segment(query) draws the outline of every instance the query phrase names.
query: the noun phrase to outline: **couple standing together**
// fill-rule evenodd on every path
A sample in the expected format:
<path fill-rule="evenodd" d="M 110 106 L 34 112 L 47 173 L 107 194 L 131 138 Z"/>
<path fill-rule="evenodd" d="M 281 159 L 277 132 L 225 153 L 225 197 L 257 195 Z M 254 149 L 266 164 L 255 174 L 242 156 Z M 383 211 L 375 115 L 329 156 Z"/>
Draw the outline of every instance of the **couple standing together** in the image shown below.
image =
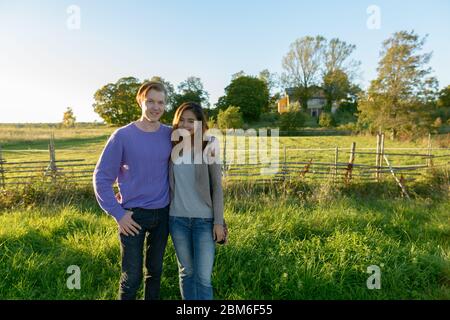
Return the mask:
<path fill-rule="evenodd" d="M 143 112 L 140 119 L 116 130 L 110 137 L 102 153 L 94 171 L 93 182 L 96 198 L 102 209 L 114 217 L 118 225 L 121 248 L 121 275 L 119 289 L 119 299 L 135 299 L 143 278 L 145 299 L 159 299 L 163 259 L 169 233 L 173 241 L 178 263 L 180 291 L 183 299 L 190 300 L 213 299 L 213 290 L 211 282 L 216 242 L 223 243 L 226 239 L 223 215 L 223 194 L 221 182 L 221 168 L 218 159 L 220 153 L 217 139 L 205 135 L 208 128 L 205 115 L 201 107 L 195 103 L 184 103 L 176 110 L 172 128 L 158 122 L 165 110 L 167 93 L 162 83 L 150 81 L 142 85 L 137 92 L 136 99 Z M 112 185 L 117 181 L 120 193 L 116 196 Z M 194 143 L 194 137 L 200 136 L 200 143 Z M 145 264 L 145 275 L 142 273 Z"/>

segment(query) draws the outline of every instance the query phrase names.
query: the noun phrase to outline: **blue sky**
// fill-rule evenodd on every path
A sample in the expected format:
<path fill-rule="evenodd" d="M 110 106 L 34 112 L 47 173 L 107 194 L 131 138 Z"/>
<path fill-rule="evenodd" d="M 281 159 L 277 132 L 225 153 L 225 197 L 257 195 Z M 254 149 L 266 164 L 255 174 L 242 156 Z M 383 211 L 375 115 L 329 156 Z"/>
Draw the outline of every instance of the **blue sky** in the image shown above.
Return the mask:
<path fill-rule="evenodd" d="M 158 74 L 176 86 L 190 75 L 200 77 L 210 95 L 210 102 L 214 104 L 230 81 L 232 74 L 242 70 L 249 74 L 256 74 L 265 68 L 278 73 L 282 72 L 281 61 L 294 40 L 303 36 L 320 34 L 328 38 L 337 37 L 357 46 L 354 57 L 362 62 L 360 84 L 364 87 L 375 77 L 381 43 L 395 31 L 413 29 L 420 35 L 430 34 L 424 51 L 434 51 L 431 64 L 442 87 L 450 84 L 450 0 L 412 1 L 397 0 L 393 1 L 324 1 L 277 0 L 179 1 L 76 1 L 40 1 L 0 0 L 0 122 L 61 122 L 63 111 L 69 106 L 73 108 L 78 121 L 100 120 L 93 110 L 93 93 L 103 85 L 125 76 L 133 76 L 142 80 Z M 80 30 L 67 29 L 67 9 L 71 4 L 80 7 Z M 366 11 L 370 5 L 377 5 L 381 11 L 380 29 L 369 29 L 366 23 L 370 15 Z"/>

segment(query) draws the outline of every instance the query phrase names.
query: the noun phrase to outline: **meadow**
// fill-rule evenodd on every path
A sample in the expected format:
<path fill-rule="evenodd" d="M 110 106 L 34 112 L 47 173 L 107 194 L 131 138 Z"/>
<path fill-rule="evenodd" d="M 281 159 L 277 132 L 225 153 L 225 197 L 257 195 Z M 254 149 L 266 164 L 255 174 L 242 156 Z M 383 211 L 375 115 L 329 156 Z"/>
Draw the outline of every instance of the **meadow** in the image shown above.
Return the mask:
<path fill-rule="evenodd" d="M 450 212 L 448 172 L 441 171 L 428 174 L 422 180 L 410 185 L 411 200 L 403 199 L 396 183 L 391 179 L 382 183 L 356 182 L 349 185 L 336 185 L 331 181 L 316 183 L 297 181 L 259 185 L 236 181 L 225 184 L 225 217 L 229 225 L 230 241 L 226 246 L 218 246 L 213 277 L 216 299 L 450 299 Z M 90 184 L 74 185 L 62 182 L 56 185 L 36 184 L 21 188 L 2 191 L 0 197 L 0 299 L 116 299 L 120 272 L 117 227 L 113 219 L 100 210 L 94 198 Z M 47 147 L 49 134 L 54 131 L 58 158 L 84 158 L 95 163 L 108 136 L 115 129 L 102 127 L 65 129 L 41 128 L 20 128 L 0 125 L 0 142 L 5 159 L 48 159 Z M 353 141 L 362 147 L 374 147 L 374 136 L 339 136 L 303 137 L 280 137 L 280 144 L 297 148 L 332 147 L 337 145 L 347 149 Z M 162 299 L 179 299 L 177 266 L 173 246 L 169 239 L 164 261 L 165 267 L 162 282 Z M 66 269 L 73 264 L 79 266 L 81 271 L 81 289 L 69 290 L 66 283 L 69 276 Z M 373 264 L 381 269 L 381 289 L 368 289 L 366 281 L 371 274 L 366 270 Z M 427 147 L 426 140 L 414 142 L 386 141 L 387 147 Z M 446 147 L 447 139 L 436 136 L 436 146 Z M 318 152 L 317 159 L 330 160 L 334 153 L 324 154 Z M 373 164 L 372 157 L 366 161 Z"/>
<path fill-rule="evenodd" d="M 5 159 L 9 161 L 42 160 L 49 160 L 48 145 L 52 133 L 54 134 L 57 160 L 80 158 L 84 159 L 88 162 L 96 162 L 109 136 L 117 128 L 99 125 L 81 125 L 74 128 L 65 128 L 40 125 L 22 125 L 0 124 L 0 144 Z M 317 134 L 313 136 L 307 135 L 303 136 L 279 136 L 279 152 L 278 157 L 283 160 L 285 147 L 287 162 L 296 160 L 307 161 L 311 158 L 315 161 L 324 161 L 329 162 L 334 161 L 335 152 L 334 150 L 337 146 L 341 152 L 339 161 L 348 161 L 348 155 L 352 142 L 355 142 L 357 151 L 361 148 L 367 151 L 376 149 L 376 137 L 369 135 L 319 135 L 322 130 L 317 130 Z M 385 150 L 392 149 L 396 152 L 409 153 L 426 153 L 428 137 L 412 141 L 392 141 L 385 137 Z M 432 136 L 433 154 L 439 156 L 449 153 L 450 143 L 450 133 Z M 401 164 L 424 164 L 426 159 L 418 158 L 408 158 L 394 157 L 394 163 Z M 375 161 L 375 155 L 358 155 L 354 162 L 374 165 Z M 248 150 L 249 146 L 244 137 L 237 137 L 234 144 L 236 149 L 244 149 Z M 446 163 L 448 159 L 437 159 L 436 164 Z M 408 150 L 408 148 L 422 148 L 422 150 Z M 325 149 L 329 150 L 300 150 L 303 149 Z M 221 138 L 222 151 L 224 144 Z"/>

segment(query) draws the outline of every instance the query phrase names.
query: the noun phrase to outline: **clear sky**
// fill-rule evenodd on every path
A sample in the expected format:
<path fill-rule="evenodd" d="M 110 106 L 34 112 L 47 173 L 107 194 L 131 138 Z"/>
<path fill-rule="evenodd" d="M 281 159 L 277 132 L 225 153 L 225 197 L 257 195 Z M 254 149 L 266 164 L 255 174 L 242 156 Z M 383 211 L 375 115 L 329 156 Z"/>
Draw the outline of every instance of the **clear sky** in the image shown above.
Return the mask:
<path fill-rule="evenodd" d="M 358 46 L 353 57 L 361 61 L 362 78 L 360 82 L 364 88 L 375 76 L 382 41 L 398 30 L 414 30 L 421 35 L 430 34 L 424 51 L 434 51 L 431 64 L 442 87 L 450 84 L 450 0 L 415 1 L 411 0 L 306 1 L 296 0 L 235 0 L 219 1 L 213 0 L 115 1 L 0 0 L 0 122 L 60 122 L 64 111 L 69 106 L 73 108 L 77 121 L 100 120 L 93 110 L 93 96 L 97 88 L 126 76 L 134 76 L 141 80 L 158 74 L 176 86 L 190 75 L 200 77 L 213 105 L 231 80 L 231 75 L 241 70 L 255 75 L 265 68 L 278 73 L 282 72 L 281 61 L 294 40 L 303 36 L 320 34 L 328 38 L 336 37 Z M 367 22 L 371 15 L 366 12 L 371 4 L 380 7 L 381 18 L 379 29 L 368 28 Z M 66 10 L 72 4 L 80 9 L 80 29 L 71 29 L 75 17 Z"/>

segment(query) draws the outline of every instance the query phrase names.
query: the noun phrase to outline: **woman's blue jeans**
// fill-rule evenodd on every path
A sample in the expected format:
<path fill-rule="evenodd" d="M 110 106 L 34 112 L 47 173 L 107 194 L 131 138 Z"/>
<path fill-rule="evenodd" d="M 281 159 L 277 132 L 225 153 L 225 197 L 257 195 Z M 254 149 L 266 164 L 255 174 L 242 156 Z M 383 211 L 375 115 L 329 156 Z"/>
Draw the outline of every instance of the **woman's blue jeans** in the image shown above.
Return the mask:
<path fill-rule="evenodd" d="M 211 282 L 211 278 L 214 261 L 215 249 L 215 242 L 213 238 L 213 219 L 205 218 L 194 218 L 169 216 L 169 227 L 170 233 L 174 246 L 176 252 L 179 270 L 179 280 L 181 295 L 183 300 L 213 300 L 213 288 Z"/>

